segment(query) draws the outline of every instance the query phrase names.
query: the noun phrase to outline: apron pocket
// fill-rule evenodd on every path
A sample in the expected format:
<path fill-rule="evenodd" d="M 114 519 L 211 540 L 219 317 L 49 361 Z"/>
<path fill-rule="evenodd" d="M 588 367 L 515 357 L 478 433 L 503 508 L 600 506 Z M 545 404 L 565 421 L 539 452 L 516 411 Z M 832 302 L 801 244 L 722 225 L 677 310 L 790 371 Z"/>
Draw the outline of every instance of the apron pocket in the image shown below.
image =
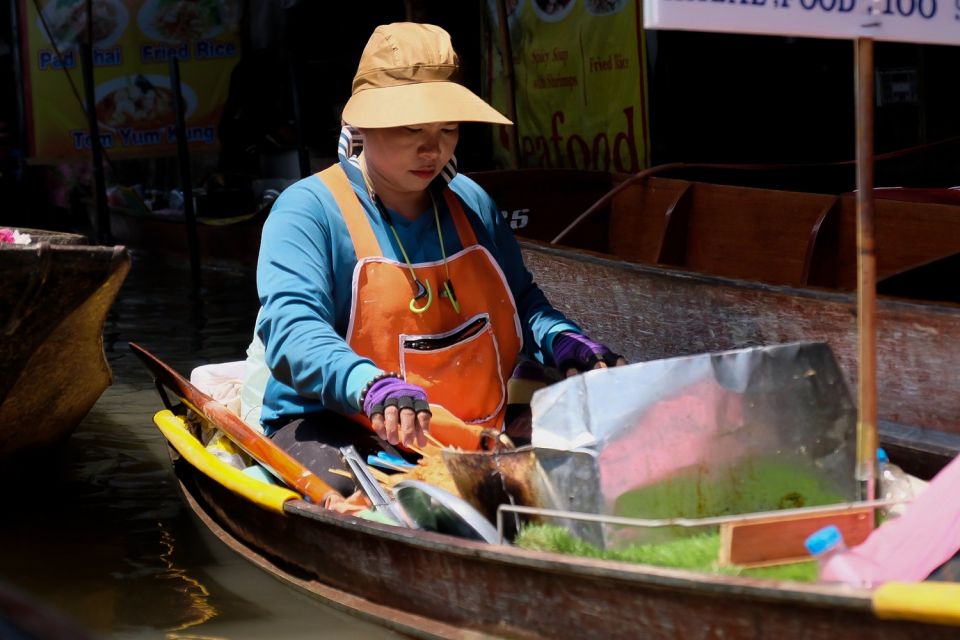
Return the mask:
<path fill-rule="evenodd" d="M 465 422 L 475 424 L 485 422 L 498 415 L 505 401 L 505 385 L 501 372 L 499 348 L 493 333 L 488 314 L 479 314 L 448 333 L 427 335 L 400 335 L 400 365 L 402 374 L 408 382 L 422 386 L 427 392 L 429 402 L 443 406 Z"/>

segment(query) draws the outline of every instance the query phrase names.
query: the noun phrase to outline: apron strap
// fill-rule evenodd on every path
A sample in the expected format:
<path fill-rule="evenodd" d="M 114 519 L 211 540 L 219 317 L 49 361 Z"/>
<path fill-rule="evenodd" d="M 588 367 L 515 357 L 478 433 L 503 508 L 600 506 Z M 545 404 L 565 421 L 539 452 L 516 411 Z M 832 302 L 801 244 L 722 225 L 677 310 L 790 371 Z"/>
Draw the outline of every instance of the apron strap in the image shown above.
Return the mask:
<path fill-rule="evenodd" d="M 464 249 L 477 244 L 476 236 L 472 227 L 469 222 L 457 196 L 450 188 L 444 188 L 444 194 L 445 200 L 454 222 L 462 245 Z"/>
<path fill-rule="evenodd" d="M 376 237 L 350 181 L 342 167 L 337 163 L 315 175 L 327 186 L 338 206 L 352 240 L 358 261 L 368 257 L 381 256 L 382 252 Z M 477 244 L 477 239 L 458 198 L 451 189 L 445 188 L 444 197 L 458 234 L 462 247 L 466 248 Z"/>
<path fill-rule="evenodd" d="M 371 257 L 382 255 L 379 244 L 360 202 L 348 177 L 340 164 L 335 164 L 315 175 L 327 186 L 333 196 L 339 208 L 352 240 L 358 261 Z"/>

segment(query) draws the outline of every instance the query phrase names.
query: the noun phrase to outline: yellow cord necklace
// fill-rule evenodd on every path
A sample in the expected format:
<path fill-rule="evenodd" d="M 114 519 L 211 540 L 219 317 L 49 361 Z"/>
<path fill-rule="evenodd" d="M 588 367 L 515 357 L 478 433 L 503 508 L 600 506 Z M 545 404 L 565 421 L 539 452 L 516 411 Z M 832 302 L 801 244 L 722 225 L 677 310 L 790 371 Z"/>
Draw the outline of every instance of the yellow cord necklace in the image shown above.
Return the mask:
<path fill-rule="evenodd" d="M 359 165 L 367 190 L 390 229 L 404 259 L 416 289 L 415 295 L 409 302 L 409 310 L 417 315 L 425 312 L 431 307 L 433 300 L 433 293 L 429 280 L 424 284 L 418 277 L 393 224 L 391 215 L 373 189 L 372 184 L 367 174 L 365 160 L 362 153 L 359 158 Z M 443 291 L 457 314 L 461 314 L 461 308 L 456 297 L 448 266 L 437 204 L 432 192 L 428 192 L 430 196 L 446 279 L 443 285 Z M 417 301 L 426 296 L 426 302 L 421 306 L 417 306 Z"/>
<path fill-rule="evenodd" d="M 434 295 L 428 278 L 425 285 L 419 279 L 394 226 L 390 215 L 379 199 L 374 198 L 390 229 L 399 247 L 412 279 L 417 288 L 416 293 L 409 303 L 409 308 L 413 313 L 420 314 L 425 312 L 431 307 Z M 443 285 L 443 289 L 455 312 L 459 314 L 461 310 L 455 295 L 447 261 L 440 222 L 438 208 L 432 192 L 430 196 L 446 278 Z M 417 306 L 417 301 L 424 297 L 428 298 L 422 306 Z"/>

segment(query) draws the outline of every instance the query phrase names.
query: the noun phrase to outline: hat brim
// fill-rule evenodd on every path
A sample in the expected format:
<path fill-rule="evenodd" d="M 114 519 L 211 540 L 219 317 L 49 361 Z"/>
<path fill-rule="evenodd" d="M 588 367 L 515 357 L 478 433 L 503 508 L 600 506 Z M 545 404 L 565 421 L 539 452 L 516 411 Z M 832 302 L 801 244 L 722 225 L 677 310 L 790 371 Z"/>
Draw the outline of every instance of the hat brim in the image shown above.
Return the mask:
<path fill-rule="evenodd" d="M 454 82 L 424 82 L 387 87 L 371 88 L 355 93 L 345 105 L 342 116 L 345 122 L 357 128 L 384 128 L 436 122 L 484 122 L 508 125 L 514 124 L 468 89 Z"/>

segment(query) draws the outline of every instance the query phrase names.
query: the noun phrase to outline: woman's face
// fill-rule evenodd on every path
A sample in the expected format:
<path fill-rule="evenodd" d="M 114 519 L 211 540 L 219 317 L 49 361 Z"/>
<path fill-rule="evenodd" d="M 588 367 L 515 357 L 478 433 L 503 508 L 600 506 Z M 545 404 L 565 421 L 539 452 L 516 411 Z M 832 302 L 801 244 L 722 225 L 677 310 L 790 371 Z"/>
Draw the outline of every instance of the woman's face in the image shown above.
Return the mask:
<path fill-rule="evenodd" d="M 455 122 L 421 124 L 403 127 L 363 129 L 365 163 L 378 193 L 389 191 L 399 195 L 424 191 L 453 156 L 459 137 L 459 125 Z"/>

